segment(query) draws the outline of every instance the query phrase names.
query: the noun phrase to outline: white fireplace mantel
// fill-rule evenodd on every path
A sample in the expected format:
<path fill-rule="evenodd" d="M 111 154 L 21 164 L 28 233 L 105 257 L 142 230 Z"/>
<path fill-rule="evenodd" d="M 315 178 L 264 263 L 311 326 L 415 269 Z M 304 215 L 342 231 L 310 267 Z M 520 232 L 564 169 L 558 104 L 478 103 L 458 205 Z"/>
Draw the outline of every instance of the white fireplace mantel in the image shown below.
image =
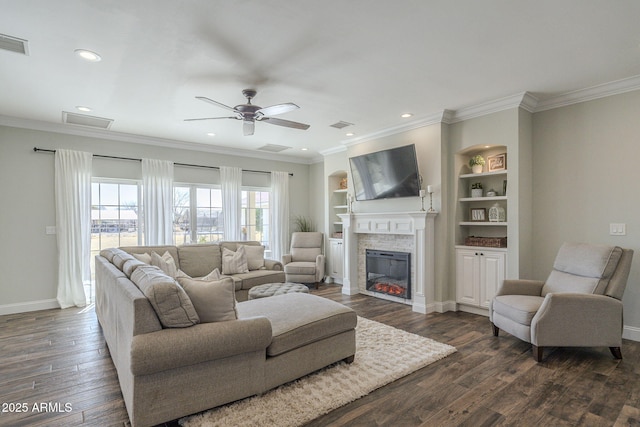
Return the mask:
<path fill-rule="evenodd" d="M 434 302 L 435 296 L 435 285 L 434 252 L 435 248 L 434 237 L 434 222 L 437 212 L 418 211 L 414 212 L 362 213 L 339 214 L 343 224 L 344 258 L 344 273 L 342 293 L 352 295 L 360 292 L 358 285 L 358 234 L 413 235 L 413 243 L 415 274 L 412 293 L 412 309 L 417 312 L 424 313 L 436 311 Z"/>

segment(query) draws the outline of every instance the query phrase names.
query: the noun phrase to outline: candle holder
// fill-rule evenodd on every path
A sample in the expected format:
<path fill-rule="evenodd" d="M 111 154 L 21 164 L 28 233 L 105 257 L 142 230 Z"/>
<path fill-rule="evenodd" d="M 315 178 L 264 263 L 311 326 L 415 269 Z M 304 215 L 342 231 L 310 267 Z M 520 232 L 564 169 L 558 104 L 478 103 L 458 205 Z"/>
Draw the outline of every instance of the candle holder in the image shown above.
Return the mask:
<path fill-rule="evenodd" d="M 425 211 L 424 204 L 425 194 L 425 190 L 421 190 L 423 189 L 419 190 L 419 195 L 421 199 L 421 211 Z"/>
<path fill-rule="evenodd" d="M 430 207 L 428 211 L 429 212 L 435 212 L 435 210 L 433 208 L 433 199 L 432 194 L 433 196 L 433 190 L 431 185 L 428 185 L 427 188 L 427 192 L 429 193 L 430 203 Z"/>

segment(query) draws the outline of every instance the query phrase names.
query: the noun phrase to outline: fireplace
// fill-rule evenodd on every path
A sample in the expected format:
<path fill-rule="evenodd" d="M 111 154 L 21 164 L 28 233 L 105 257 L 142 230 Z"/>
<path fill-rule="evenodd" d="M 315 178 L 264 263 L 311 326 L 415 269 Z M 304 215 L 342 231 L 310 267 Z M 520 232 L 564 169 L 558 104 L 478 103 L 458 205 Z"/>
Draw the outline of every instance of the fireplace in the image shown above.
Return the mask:
<path fill-rule="evenodd" d="M 410 253 L 381 250 L 376 250 L 366 249 L 366 290 L 373 292 L 385 294 L 404 299 L 411 299 L 411 272 Z"/>

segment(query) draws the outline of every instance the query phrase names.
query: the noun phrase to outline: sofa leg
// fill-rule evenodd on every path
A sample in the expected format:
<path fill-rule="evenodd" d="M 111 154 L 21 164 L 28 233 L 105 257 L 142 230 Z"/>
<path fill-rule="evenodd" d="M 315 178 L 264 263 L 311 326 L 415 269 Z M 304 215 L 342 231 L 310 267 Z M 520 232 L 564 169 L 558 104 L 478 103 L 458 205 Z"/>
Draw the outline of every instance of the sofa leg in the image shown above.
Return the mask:
<path fill-rule="evenodd" d="M 542 361 L 543 353 L 543 347 L 539 347 L 534 345 L 532 345 L 532 351 L 534 359 L 538 362 L 540 362 Z"/>
<path fill-rule="evenodd" d="M 499 328 L 492 323 L 493 336 L 498 337 L 499 335 Z"/>
<path fill-rule="evenodd" d="M 617 359 L 622 359 L 621 347 L 611 347 L 609 348 L 613 356 Z"/>
<path fill-rule="evenodd" d="M 355 355 L 352 355 L 342 360 L 345 362 L 348 364 L 349 364 L 353 363 L 355 359 Z"/>

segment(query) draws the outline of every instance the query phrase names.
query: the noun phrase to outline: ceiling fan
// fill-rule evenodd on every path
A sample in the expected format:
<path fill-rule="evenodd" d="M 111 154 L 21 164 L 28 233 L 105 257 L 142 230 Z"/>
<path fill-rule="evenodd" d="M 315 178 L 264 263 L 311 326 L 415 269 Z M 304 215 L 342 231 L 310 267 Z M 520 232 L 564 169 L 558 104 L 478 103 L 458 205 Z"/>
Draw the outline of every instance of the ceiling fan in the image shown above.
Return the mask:
<path fill-rule="evenodd" d="M 293 103 L 288 103 L 278 104 L 263 108 L 257 105 L 251 104 L 251 99 L 255 97 L 257 91 L 253 89 L 246 89 L 241 92 L 247 99 L 247 103 L 238 105 L 232 107 L 213 100 L 206 97 L 198 96 L 195 98 L 234 112 L 235 116 L 201 118 L 185 119 L 185 121 L 213 120 L 218 119 L 234 119 L 243 121 L 243 134 L 246 136 L 254 134 L 255 122 L 260 121 L 275 125 L 304 130 L 308 129 L 310 125 L 292 121 L 271 117 L 273 115 L 279 115 L 299 108 L 299 106 Z"/>

